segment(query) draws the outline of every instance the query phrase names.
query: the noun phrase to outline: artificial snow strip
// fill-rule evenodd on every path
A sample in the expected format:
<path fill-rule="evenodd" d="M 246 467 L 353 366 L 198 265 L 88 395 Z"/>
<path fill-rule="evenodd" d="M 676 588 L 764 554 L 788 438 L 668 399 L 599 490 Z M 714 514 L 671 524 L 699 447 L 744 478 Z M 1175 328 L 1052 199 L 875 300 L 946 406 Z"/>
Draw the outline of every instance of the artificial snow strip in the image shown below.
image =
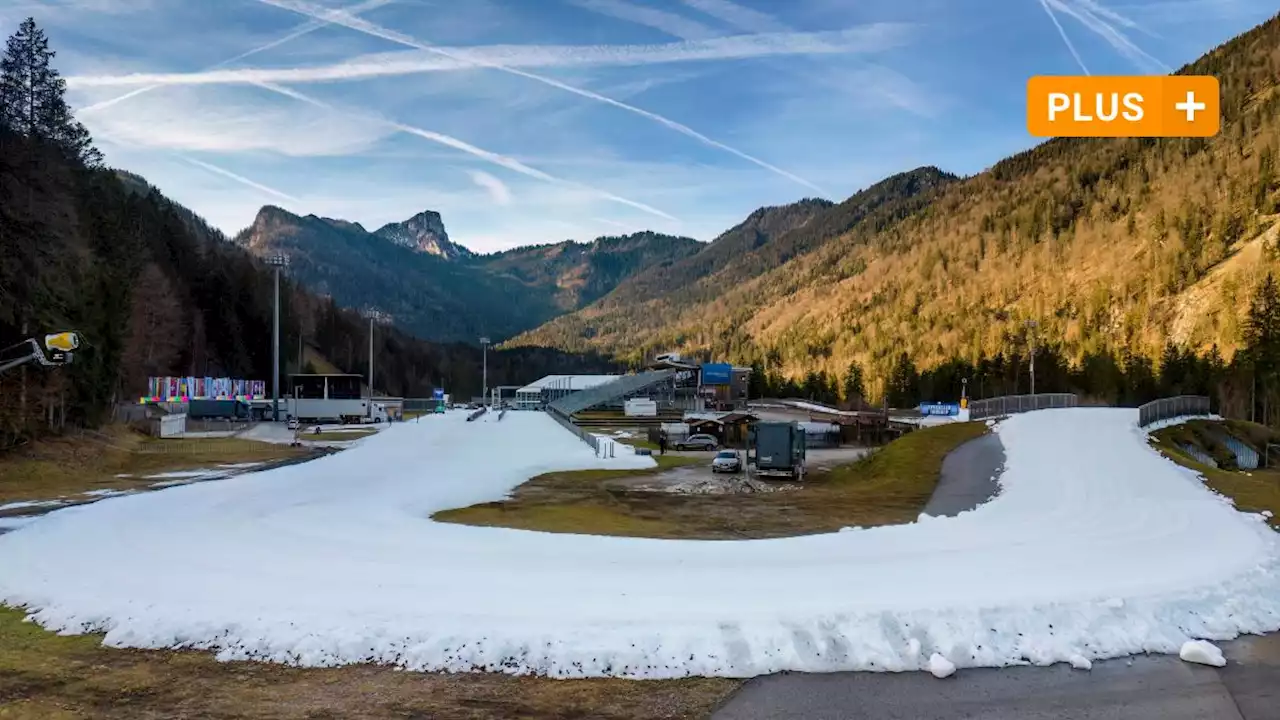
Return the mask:
<path fill-rule="evenodd" d="M 691 675 L 746 677 L 779 671 L 922 670 L 1067 662 L 1083 670 L 1094 660 L 1146 652 L 1179 653 L 1187 641 L 1280 630 L 1280 537 L 1257 514 L 1245 514 L 1148 446 L 1133 409 L 1073 408 L 1014 415 L 995 427 L 1007 454 L 999 495 L 974 511 L 907 524 L 791 538 L 733 542 L 662 540 L 545 533 L 437 523 L 432 512 L 500 499 L 529 477 L 555 470 L 653 467 L 652 458 L 623 454 L 604 459 L 541 412 L 513 412 L 501 423 L 468 423 L 456 412 L 394 426 L 346 451 L 302 464 L 72 507 L 0 536 L 0 601 L 28 609 L 36 623 L 64 634 L 103 630 L 107 646 L 208 648 L 224 659 L 260 659 L 314 667 L 373 661 L 419 670 L 487 670 L 560 676 L 677 677 Z"/>

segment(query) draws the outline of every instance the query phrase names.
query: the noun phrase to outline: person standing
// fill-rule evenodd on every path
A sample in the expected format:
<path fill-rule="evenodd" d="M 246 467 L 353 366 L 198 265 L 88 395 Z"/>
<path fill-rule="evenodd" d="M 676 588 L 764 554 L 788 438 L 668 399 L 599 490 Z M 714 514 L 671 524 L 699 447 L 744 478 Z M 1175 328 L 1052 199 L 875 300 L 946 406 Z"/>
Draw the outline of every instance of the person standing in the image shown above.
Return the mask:
<path fill-rule="evenodd" d="M 667 436 L 665 430 L 659 434 L 659 443 L 660 455 L 664 455 L 667 447 Z"/>

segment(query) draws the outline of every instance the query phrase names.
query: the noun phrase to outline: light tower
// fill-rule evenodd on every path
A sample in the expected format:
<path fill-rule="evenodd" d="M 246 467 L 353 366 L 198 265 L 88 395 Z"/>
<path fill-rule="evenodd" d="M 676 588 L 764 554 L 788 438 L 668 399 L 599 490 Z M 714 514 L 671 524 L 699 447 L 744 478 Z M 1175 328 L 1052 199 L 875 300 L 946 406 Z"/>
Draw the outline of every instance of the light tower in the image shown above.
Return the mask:
<path fill-rule="evenodd" d="M 490 343 L 489 337 L 485 336 L 479 338 L 482 348 L 482 401 L 488 405 L 487 372 L 487 348 Z"/>
<path fill-rule="evenodd" d="M 288 257 L 280 252 L 267 258 L 266 263 L 274 269 L 274 305 L 273 328 L 273 348 L 272 417 L 274 423 L 279 421 L 280 349 L 280 276 L 282 269 L 288 265 Z"/>
<path fill-rule="evenodd" d="M 1037 324 L 1036 320 L 1029 320 L 1025 323 L 1028 329 L 1030 356 L 1030 394 L 1035 396 L 1035 362 L 1034 364 L 1036 350 L 1035 335 Z"/>

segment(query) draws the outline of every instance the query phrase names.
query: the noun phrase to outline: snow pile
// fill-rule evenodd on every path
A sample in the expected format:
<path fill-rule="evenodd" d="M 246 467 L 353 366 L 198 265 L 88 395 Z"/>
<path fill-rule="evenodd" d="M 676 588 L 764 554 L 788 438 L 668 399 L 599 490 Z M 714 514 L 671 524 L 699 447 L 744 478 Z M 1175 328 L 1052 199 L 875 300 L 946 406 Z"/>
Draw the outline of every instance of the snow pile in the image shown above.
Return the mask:
<path fill-rule="evenodd" d="M 653 459 L 625 453 L 606 460 L 542 413 L 513 413 L 502 423 L 467 423 L 461 414 L 396 425 L 350 450 L 302 464 L 66 509 L 0 537 L 0 601 L 28 607 L 39 624 L 65 633 L 104 629 L 112 646 L 214 648 L 223 659 L 256 658 L 308 665 L 377 662 L 413 669 L 490 670 L 573 676 L 679 677 L 691 674 L 745 677 L 778 671 L 945 670 L 935 655 L 958 668 L 1088 661 L 1143 652 L 1178 653 L 1186 642 L 1280 629 L 1280 538 L 1257 514 L 1244 514 L 1147 446 L 1134 410 L 1077 408 L 1010 416 L 996 427 L 1007 455 L 999 496 L 971 512 L 904 525 L 774 540 L 698 542 L 540 533 L 432 522 L 435 511 L 500 499 L 530 476 L 554 470 L 652 467 Z"/>
<path fill-rule="evenodd" d="M 60 506 L 67 503 L 63 500 L 39 500 L 37 501 L 17 501 L 4 504 L 0 504 L 0 511 L 6 511 L 22 509 L 34 509 Z"/>
<path fill-rule="evenodd" d="M 1210 642 L 1198 640 L 1184 642 L 1180 650 L 1179 655 L 1182 660 L 1193 663 L 1208 665 L 1216 667 L 1224 667 L 1227 663 L 1220 649 Z"/>
<path fill-rule="evenodd" d="M 935 652 L 930 657 L 928 663 L 928 669 L 934 676 L 941 679 L 953 675 L 956 671 L 956 665 L 940 654 Z"/>

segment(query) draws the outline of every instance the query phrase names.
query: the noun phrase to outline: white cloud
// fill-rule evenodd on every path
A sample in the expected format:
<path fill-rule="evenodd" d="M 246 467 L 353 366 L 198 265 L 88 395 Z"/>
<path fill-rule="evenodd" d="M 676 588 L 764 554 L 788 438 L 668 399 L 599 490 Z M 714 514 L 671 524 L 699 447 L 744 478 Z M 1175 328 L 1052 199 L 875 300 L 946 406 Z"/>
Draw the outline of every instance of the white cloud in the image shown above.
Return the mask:
<path fill-rule="evenodd" d="M 902 45 L 908 40 L 912 26 L 896 23 L 881 23 L 841 31 L 738 36 L 702 41 L 647 45 L 583 46 L 513 45 L 464 48 L 438 48 L 369 54 L 334 64 L 302 67 L 222 69 L 187 73 L 148 73 L 75 75 L 65 78 L 69 88 L 163 85 L 202 85 L 276 83 L 292 84 L 345 81 L 433 72 L 471 70 L 478 66 L 497 65 L 514 68 L 550 68 L 607 66 L 633 66 L 688 62 L 731 60 L 790 55 L 873 53 Z"/>
<path fill-rule="evenodd" d="M 336 111 L 304 107 L 292 103 L 265 101 L 258 91 L 199 92 L 189 88 L 169 88 L 85 117 L 83 121 L 93 134 L 109 136 L 116 143 L 135 147 L 179 151 L 230 152 L 262 151 L 291 156 L 339 156 L 362 152 L 394 132 L 391 128 Z"/>
<path fill-rule="evenodd" d="M 486 191 L 495 204 L 505 206 L 511 203 L 511 193 L 508 187 L 498 178 L 488 173 L 478 170 L 469 170 L 468 172 L 473 182 Z"/>

